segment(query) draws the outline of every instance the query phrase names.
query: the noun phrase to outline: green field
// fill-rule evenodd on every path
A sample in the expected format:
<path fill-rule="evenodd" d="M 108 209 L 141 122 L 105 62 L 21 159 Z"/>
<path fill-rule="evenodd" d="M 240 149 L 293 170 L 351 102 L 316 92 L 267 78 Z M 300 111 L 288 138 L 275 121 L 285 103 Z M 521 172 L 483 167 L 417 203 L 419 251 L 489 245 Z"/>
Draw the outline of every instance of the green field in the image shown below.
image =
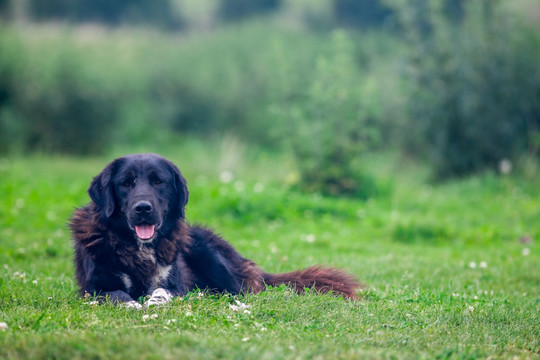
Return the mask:
<path fill-rule="evenodd" d="M 72 249 L 66 222 L 74 208 L 89 201 L 86 190 L 91 179 L 111 158 L 78 158 L 56 157 L 2 158 L 0 162 L 0 319 L 7 327 L 0 331 L 0 358 L 110 359 L 247 358 L 267 359 L 294 358 L 540 358 L 540 190 L 535 181 L 525 175 L 500 177 L 488 174 L 443 184 L 429 184 L 418 165 L 386 156 L 373 156 L 366 162 L 384 191 L 369 201 L 325 197 L 297 192 L 288 184 L 295 175 L 288 160 L 241 147 L 224 149 L 194 144 L 165 154 L 182 169 L 190 189 L 187 220 L 208 224 L 230 241 L 240 252 L 270 272 L 281 272 L 316 264 L 329 264 L 345 269 L 365 283 L 362 300 L 351 302 L 330 296 L 311 293 L 300 297 L 284 287 L 236 298 L 194 292 L 165 306 L 141 311 L 92 304 L 89 299 L 79 299 L 73 276 Z M 234 179 L 227 184 L 219 180 L 222 171 L 232 171 Z M 246 312 L 230 309 L 236 300 L 250 306 Z"/>

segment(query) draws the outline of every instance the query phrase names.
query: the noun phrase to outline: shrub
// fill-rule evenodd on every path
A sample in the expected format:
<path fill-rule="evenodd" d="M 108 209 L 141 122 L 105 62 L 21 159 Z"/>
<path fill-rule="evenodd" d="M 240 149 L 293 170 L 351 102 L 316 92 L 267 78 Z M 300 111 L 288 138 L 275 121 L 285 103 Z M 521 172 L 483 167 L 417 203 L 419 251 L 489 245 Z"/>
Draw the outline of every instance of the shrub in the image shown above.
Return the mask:
<path fill-rule="evenodd" d="M 361 28 L 365 28 L 384 25 L 390 18 L 392 14 L 392 10 L 380 1 L 376 0 L 333 0 L 333 10 L 337 23 L 342 26 L 348 26 Z"/>
<path fill-rule="evenodd" d="M 333 195 L 350 195 L 364 197 L 369 197 L 377 190 L 374 181 L 364 174 L 361 167 L 361 158 L 367 150 L 377 142 L 379 133 L 373 121 L 379 117 L 376 90 L 373 80 L 366 76 L 360 76 L 360 72 L 355 60 L 353 44 L 344 32 L 334 32 L 332 46 L 327 55 L 321 55 L 317 60 L 315 69 L 311 74 L 310 82 L 305 89 L 290 84 L 295 74 L 284 73 L 281 97 L 273 108 L 277 116 L 288 120 L 287 138 L 295 156 L 300 174 L 300 186 L 307 190 Z"/>
<path fill-rule="evenodd" d="M 281 5 L 281 0 L 221 0 L 217 11 L 220 18 L 227 20 L 236 20 L 247 17 L 252 15 L 269 13 L 269 12 L 277 10 Z"/>
<path fill-rule="evenodd" d="M 11 15 L 11 7 L 10 0 L 0 0 L 0 19 L 9 19 Z"/>
<path fill-rule="evenodd" d="M 27 129 L 23 141 L 24 147 L 32 151 L 38 150 L 45 151 L 82 154 L 103 152 L 109 144 L 109 136 L 116 117 L 113 99 L 102 93 L 98 87 L 93 89 L 86 86 L 80 78 L 79 72 L 70 64 L 59 62 L 58 68 L 54 70 L 58 79 L 55 83 L 45 89 L 35 92 L 31 89 L 25 88 L 22 96 L 17 96 L 15 101 L 19 110 L 18 117 Z"/>
<path fill-rule="evenodd" d="M 78 22 L 99 22 L 114 26 L 126 23 L 141 23 L 158 25 L 160 27 L 179 29 L 182 24 L 182 20 L 179 14 L 174 10 L 170 0 L 116 0 L 112 1 L 100 0 L 50 0 L 46 1 L 38 0 L 29 0 L 29 6 L 30 14 L 36 20 L 40 21 L 63 20 Z"/>
<path fill-rule="evenodd" d="M 343 32 L 333 36 L 294 29 L 276 29 L 273 22 L 254 21 L 226 27 L 212 34 L 193 34 L 186 37 L 131 28 L 127 31 L 91 27 L 62 29 L 37 26 L 23 31 L 6 29 L 0 32 L 0 103 L 1 153 L 11 149 L 82 153 L 105 150 L 111 146 L 143 148 L 188 137 L 233 134 L 245 141 L 273 149 L 284 147 L 295 153 L 306 179 L 314 175 L 314 184 L 327 182 L 325 193 L 354 193 L 358 178 L 365 188 L 370 180 L 362 180 L 359 155 L 376 143 L 381 128 L 390 122 L 381 122 L 386 110 L 396 107 L 380 101 L 378 74 L 386 68 L 370 66 L 382 52 L 386 57 L 395 43 L 382 35 L 374 37 L 354 34 L 362 40 L 355 41 Z M 315 177 L 318 166 L 330 174 L 324 179 Z M 386 91 L 385 96 L 390 102 L 395 91 Z M 304 187 L 319 191 L 319 185 Z M 384 88 L 394 87 L 392 81 Z M 333 186 L 331 178 L 340 184 Z"/>
<path fill-rule="evenodd" d="M 59 58 L 43 56 L 39 59 L 31 59 L 16 40 L 1 38 L 0 44 L 0 72 L 7 75 L 0 88 L 0 121 L 1 151 L 43 151 L 73 153 L 94 153 L 103 151 L 108 143 L 108 136 L 116 118 L 115 99 L 109 94 L 104 93 L 97 82 L 93 81 L 87 72 L 82 67 L 82 62 L 72 53 L 64 49 L 55 53 Z"/>
<path fill-rule="evenodd" d="M 431 9 L 433 15 L 428 19 L 433 31 L 426 36 L 414 31 L 414 25 L 410 23 L 405 25 L 412 35 L 409 39 L 415 50 L 410 59 L 411 70 L 408 77 L 412 85 L 408 103 L 410 114 L 411 136 L 407 140 L 408 148 L 427 157 L 434 167 L 435 175 L 439 178 L 462 176 L 486 169 L 496 169 L 504 159 L 514 160 L 529 151 L 538 153 L 538 137 L 540 126 L 540 70 L 537 63 L 540 58 L 540 41 L 530 30 L 520 28 L 493 8 L 479 8 L 478 4 L 469 4 L 466 15 L 461 25 L 445 21 L 435 7 Z"/>

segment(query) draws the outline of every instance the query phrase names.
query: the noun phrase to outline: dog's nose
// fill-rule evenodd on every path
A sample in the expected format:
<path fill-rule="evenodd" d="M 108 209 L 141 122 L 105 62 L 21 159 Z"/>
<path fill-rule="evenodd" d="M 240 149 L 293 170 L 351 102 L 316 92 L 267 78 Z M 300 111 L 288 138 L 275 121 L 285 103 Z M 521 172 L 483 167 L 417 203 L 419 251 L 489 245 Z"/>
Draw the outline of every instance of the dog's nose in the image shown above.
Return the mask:
<path fill-rule="evenodd" d="M 134 209 L 137 214 L 145 213 L 148 214 L 152 212 L 153 210 L 153 208 L 151 204 L 147 201 L 141 201 L 137 203 L 136 202 Z"/>

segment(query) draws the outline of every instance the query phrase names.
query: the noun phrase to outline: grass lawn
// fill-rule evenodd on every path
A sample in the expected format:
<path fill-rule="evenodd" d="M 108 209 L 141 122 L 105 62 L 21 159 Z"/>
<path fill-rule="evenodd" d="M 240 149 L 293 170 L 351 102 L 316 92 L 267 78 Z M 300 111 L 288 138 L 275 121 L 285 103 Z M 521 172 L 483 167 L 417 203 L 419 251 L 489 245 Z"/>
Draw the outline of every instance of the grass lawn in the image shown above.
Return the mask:
<path fill-rule="evenodd" d="M 187 179 L 190 190 L 187 220 L 209 224 L 232 243 L 245 256 L 252 259 L 268 272 L 288 271 L 314 264 L 331 264 L 349 271 L 366 284 L 361 301 L 349 302 L 329 295 L 309 294 L 300 297 L 284 287 L 236 298 L 194 292 L 163 307 L 137 311 L 105 305 L 99 306 L 77 296 L 73 273 L 71 241 L 66 222 L 74 208 L 89 201 L 85 190 L 92 178 L 111 158 L 86 159 L 51 157 L 0 159 L 0 319 L 7 327 L 0 331 L 0 359 L 56 358 L 60 359 L 97 358 L 117 359 L 248 358 L 266 359 L 295 358 L 540 358 L 540 190 L 534 181 L 518 177 L 498 178 L 488 175 L 432 186 L 402 165 L 379 171 L 380 177 L 390 184 L 387 192 L 371 200 L 333 199 L 296 192 L 283 185 L 288 169 L 272 157 L 233 165 L 235 178 L 227 184 L 218 180 L 225 162 L 217 157 L 211 161 L 199 158 L 186 161 L 184 155 L 166 154 L 177 163 Z M 233 311 L 229 305 L 239 301 L 250 306 L 244 311 Z"/>

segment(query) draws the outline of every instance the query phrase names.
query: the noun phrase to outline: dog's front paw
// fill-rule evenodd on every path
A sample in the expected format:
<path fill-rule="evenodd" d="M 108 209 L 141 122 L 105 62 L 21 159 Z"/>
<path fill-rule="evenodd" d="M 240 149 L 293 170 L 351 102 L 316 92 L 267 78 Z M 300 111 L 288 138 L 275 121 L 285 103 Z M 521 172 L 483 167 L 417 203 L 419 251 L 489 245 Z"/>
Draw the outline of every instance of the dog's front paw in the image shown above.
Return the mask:
<path fill-rule="evenodd" d="M 123 302 L 118 305 L 121 307 L 133 309 L 139 310 L 143 308 L 143 306 L 138 302 L 134 300 L 130 300 L 132 301 Z"/>
<path fill-rule="evenodd" d="M 173 297 L 171 293 L 167 290 L 162 288 L 157 288 L 157 289 L 153 291 L 151 296 L 149 300 L 143 305 L 146 307 L 151 307 L 159 305 L 165 304 L 171 301 Z"/>

